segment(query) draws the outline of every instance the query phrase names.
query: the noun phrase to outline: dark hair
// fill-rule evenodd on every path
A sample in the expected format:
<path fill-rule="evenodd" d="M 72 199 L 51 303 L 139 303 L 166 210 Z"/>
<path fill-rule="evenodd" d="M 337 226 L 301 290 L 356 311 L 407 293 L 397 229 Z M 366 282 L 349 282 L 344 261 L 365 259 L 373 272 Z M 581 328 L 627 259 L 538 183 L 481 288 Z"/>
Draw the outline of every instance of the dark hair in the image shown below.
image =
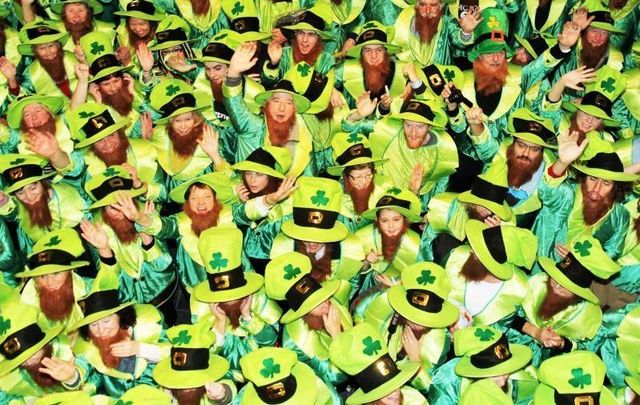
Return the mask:
<path fill-rule="evenodd" d="M 614 186 L 613 190 L 615 198 L 614 199 L 615 202 L 624 202 L 626 195 L 630 193 L 632 189 L 633 183 L 629 182 L 614 181 Z M 587 174 L 581 172 L 577 172 L 576 176 L 578 183 L 582 183 L 586 180 Z"/>
<path fill-rule="evenodd" d="M 215 190 L 208 185 L 204 183 L 199 182 L 195 182 L 188 187 L 186 192 L 185 193 L 185 200 L 188 200 L 191 194 L 194 189 L 207 189 L 211 190 L 212 194 L 217 201 L 217 195 Z"/>
<path fill-rule="evenodd" d="M 119 316 L 119 320 L 120 328 L 125 330 L 136 325 L 137 320 L 137 316 L 133 305 L 131 305 L 121 309 L 115 313 Z M 81 337 L 86 340 L 90 340 L 89 331 L 89 325 L 85 325 L 79 328 L 79 332 Z"/>
<path fill-rule="evenodd" d="M 375 168 L 375 164 L 371 162 L 367 163 L 364 163 L 356 165 L 350 166 L 345 167 L 343 172 L 345 175 L 349 175 L 352 171 L 357 170 L 361 170 L 369 168 L 372 172 L 372 174 L 376 174 Z"/>

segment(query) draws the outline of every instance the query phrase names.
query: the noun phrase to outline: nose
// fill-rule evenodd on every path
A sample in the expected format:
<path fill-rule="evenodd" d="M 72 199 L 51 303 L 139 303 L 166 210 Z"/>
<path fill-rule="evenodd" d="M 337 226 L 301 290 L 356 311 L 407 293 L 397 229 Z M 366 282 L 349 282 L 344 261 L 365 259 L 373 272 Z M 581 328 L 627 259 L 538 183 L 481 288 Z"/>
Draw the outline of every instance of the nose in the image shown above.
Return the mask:
<path fill-rule="evenodd" d="M 278 106 L 278 111 L 283 112 L 285 111 L 285 107 L 284 103 L 279 103 Z"/>
<path fill-rule="evenodd" d="M 597 193 L 600 194 L 600 192 L 603 186 L 602 183 L 602 181 L 598 179 L 594 184 L 592 191 Z"/>

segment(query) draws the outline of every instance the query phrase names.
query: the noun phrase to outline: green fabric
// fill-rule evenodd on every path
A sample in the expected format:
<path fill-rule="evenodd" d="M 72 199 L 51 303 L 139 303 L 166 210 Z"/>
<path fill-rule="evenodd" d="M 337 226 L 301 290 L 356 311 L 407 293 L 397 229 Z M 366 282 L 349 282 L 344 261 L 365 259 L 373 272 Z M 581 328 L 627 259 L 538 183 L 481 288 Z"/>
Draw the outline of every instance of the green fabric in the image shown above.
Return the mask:
<path fill-rule="evenodd" d="M 2 269 L 3 278 L 3 282 L 11 286 L 15 286 L 17 283 L 14 277 L 14 274 L 24 269 L 25 259 L 23 253 L 19 250 L 15 249 L 13 239 L 10 234 L 8 226 L 4 219 L 0 217 L 0 269 Z"/>
<path fill-rule="evenodd" d="M 268 88 L 273 87 L 291 68 L 295 64 L 293 60 L 293 54 L 291 46 L 285 46 L 283 50 L 281 58 L 279 62 L 277 71 L 275 70 L 269 70 L 266 65 L 270 62 L 265 60 L 265 66 L 263 71 L 261 74 L 262 84 Z M 336 62 L 332 55 L 324 49 L 316 60 L 313 71 L 326 75 L 335 66 Z"/>
<path fill-rule="evenodd" d="M 528 38 L 538 33 L 547 33 L 556 36 L 561 32 L 564 24 L 570 16 L 570 13 L 577 1 L 575 0 L 566 0 L 552 1 L 548 17 L 540 30 L 535 28 L 535 24 L 536 12 L 539 2 L 532 0 L 525 0 L 521 2 L 517 2 L 520 8 L 517 13 L 513 13 L 514 19 L 511 29 L 512 34 L 518 35 L 524 38 Z"/>
<path fill-rule="evenodd" d="M 229 27 L 229 23 L 227 18 L 221 9 L 220 2 L 214 2 L 210 3 L 210 9 L 204 16 L 196 16 L 193 12 L 191 4 L 188 0 L 155 0 L 154 5 L 163 9 L 168 14 L 179 15 L 189 23 L 191 30 L 189 34 L 189 39 L 196 40 L 190 44 L 194 49 L 200 49 L 204 48 L 211 38 L 220 30 Z"/>

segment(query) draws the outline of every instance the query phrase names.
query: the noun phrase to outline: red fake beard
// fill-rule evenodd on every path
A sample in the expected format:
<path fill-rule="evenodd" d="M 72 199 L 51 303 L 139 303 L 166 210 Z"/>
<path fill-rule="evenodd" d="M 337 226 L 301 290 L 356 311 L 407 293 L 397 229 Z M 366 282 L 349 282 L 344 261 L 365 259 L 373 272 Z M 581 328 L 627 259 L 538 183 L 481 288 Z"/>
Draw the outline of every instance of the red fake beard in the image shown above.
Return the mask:
<path fill-rule="evenodd" d="M 590 68 L 596 69 L 598 65 L 603 59 L 609 49 L 609 42 L 605 41 L 602 45 L 598 46 L 593 46 L 586 40 L 585 31 L 582 35 L 582 40 L 581 42 L 582 48 L 580 52 L 580 59 L 582 63 L 585 67 Z"/>
<path fill-rule="evenodd" d="M 343 174 L 345 187 L 345 191 L 350 195 L 354 206 L 354 210 L 357 215 L 361 214 L 368 209 L 369 199 L 374 189 L 375 185 L 373 179 L 370 183 L 365 189 L 360 190 L 350 184 L 347 178 L 347 174 Z"/>
<path fill-rule="evenodd" d="M 202 214 L 192 210 L 188 201 L 184 203 L 183 210 L 188 217 L 190 218 L 192 231 L 198 236 L 204 231 L 217 225 L 219 216 L 222 206 L 219 201 L 215 200 L 213 208 L 207 212 Z"/>
<path fill-rule="evenodd" d="M 24 206 L 28 212 L 30 224 L 33 227 L 45 228 L 51 225 L 53 220 L 50 209 L 48 205 L 49 197 L 51 189 L 50 185 L 43 183 L 43 192 L 38 200 L 34 203 L 30 205 L 23 203 Z"/>
<path fill-rule="evenodd" d="M 213 98 L 218 102 L 223 102 L 223 98 L 222 89 L 223 81 L 216 82 L 209 79 L 211 91 L 212 91 Z"/>
<path fill-rule="evenodd" d="M 112 95 L 105 94 L 100 90 L 102 96 L 103 104 L 110 106 L 120 114 L 120 115 L 125 116 L 129 114 L 132 110 L 133 98 L 133 94 L 131 94 L 126 86 L 123 86 L 122 90 Z"/>
<path fill-rule="evenodd" d="M 468 257 L 459 272 L 459 276 L 460 275 L 468 282 L 478 282 L 484 280 L 490 273 L 478 258 L 475 253 L 472 252 Z"/>
<path fill-rule="evenodd" d="M 305 62 L 311 66 L 314 66 L 319 56 L 323 50 L 324 46 L 322 40 L 318 39 L 316 43 L 307 54 L 303 54 L 300 50 L 296 38 L 294 38 L 291 45 L 293 58 L 294 63 Z"/>
<path fill-rule="evenodd" d="M 495 68 L 487 65 L 478 58 L 473 63 L 473 69 L 475 80 L 476 92 L 485 96 L 497 93 L 499 91 L 504 87 L 508 73 L 508 66 L 505 59 L 499 68 Z"/>
<path fill-rule="evenodd" d="M 118 131 L 118 136 L 120 140 L 118 147 L 114 151 L 107 153 L 103 153 L 96 148 L 95 144 L 91 145 L 91 151 L 108 167 L 122 164 L 127 162 L 127 151 L 130 145 L 128 140 L 125 135 L 123 128 Z"/>
<path fill-rule="evenodd" d="M 295 243 L 295 251 L 306 255 L 310 260 L 312 264 L 311 277 L 320 283 L 324 282 L 332 273 L 331 263 L 332 261 L 333 247 L 331 243 L 325 244 L 325 253 L 320 259 L 316 259 L 314 254 L 307 252 L 305 245 L 302 241 L 296 240 Z"/>
<path fill-rule="evenodd" d="M 42 364 L 42 360 L 46 358 L 51 358 L 53 353 L 53 346 L 51 342 L 43 346 L 44 353 L 41 359 L 38 363 L 31 365 L 27 365 L 23 364 L 20 367 L 26 370 L 33 380 L 39 387 L 44 388 L 51 388 L 62 384 L 47 374 L 40 372 L 39 369 L 46 367 Z"/>
<path fill-rule="evenodd" d="M 602 218 L 612 207 L 615 201 L 616 190 L 615 185 L 610 194 L 602 198 L 594 200 L 588 194 L 586 183 L 586 180 L 583 179 L 580 183 L 583 200 L 583 215 L 585 224 L 590 226 L 594 224 Z"/>
<path fill-rule="evenodd" d="M 269 135 L 270 143 L 274 146 L 285 146 L 289 139 L 290 133 L 292 129 L 295 124 L 296 116 L 294 111 L 290 118 L 283 122 L 279 122 L 272 116 L 269 108 L 265 108 L 265 114 L 264 114 Z"/>
<path fill-rule="evenodd" d="M 382 61 L 379 65 L 371 65 L 365 61 L 365 60 L 361 55 L 360 61 L 363 71 L 365 86 L 365 90 L 375 94 L 382 93 L 382 92 L 391 72 L 391 60 L 387 52 Z"/>
<path fill-rule="evenodd" d="M 427 16 L 423 17 L 418 13 L 418 6 L 416 6 L 415 9 L 416 10 L 414 23 L 415 25 L 415 29 L 418 33 L 422 43 L 430 43 L 432 39 L 436 33 L 442 16 L 442 8 L 439 12 L 435 17 L 431 17 Z"/>
<path fill-rule="evenodd" d="M 190 0 L 194 14 L 198 16 L 202 16 L 208 12 L 210 8 L 210 4 L 209 0 Z"/>
<path fill-rule="evenodd" d="M 135 226 L 134 222 L 133 222 L 126 218 L 115 218 L 110 216 L 104 208 L 102 211 L 102 216 L 104 221 L 114 232 L 120 241 L 125 244 L 129 244 L 136 240 L 138 236 Z"/>
<path fill-rule="evenodd" d="M 47 60 L 43 59 L 37 54 L 35 54 L 35 58 L 39 61 L 42 67 L 49 75 L 54 82 L 59 83 L 63 82 L 67 78 L 67 74 L 63 62 L 63 52 L 61 47 L 58 47 L 56 57 L 51 60 Z"/>
<path fill-rule="evenodd" d="M 60 321 L 67 318 L 71 313 L 75 300 L 73 289 L 73 283 L 71 273 L 68 273 L 65 282 L 57 289 L 40 288 L 36 282 L 36 289 L 39 300 L 39 307 L 46 317 L 48 319 L 52 321 Z"/>
<path fill-rule="evenodd" d="M 202 138 L 203 130 L 203 123 L 201 122 L 194 126 L 188 134 L 180 135 L 175 131 L 171 125 L 168 126 L 168 132 L 170 140 L 171 140 L 173 149 L 177 155 L 183 158 L 193 156 L 195 150 L 198 145 L 197 141 Z"/>
<path fill-rule="evenodd" d="M 525 156 L 516 156 L 513 142 L 507 149 L 507 166 L 508 170 L 507 174 L 508 185 L 512 187 L 520 187 L 531 179 L 533 175 L 538 169 L 542 163 L 543 157 L 542 153 L 533 160 L 531 160 Z"/>
<path fill-rule="evenodd" d="M 172 396 L 175 398 L 179 405 L 199 405 L 204 397 L 206 393 L 206 389 L 203 385 L 202 387 L 191 388 L 185 389 L 170 389 Z"/>
<path fill-rule="evenodd" d="M 241 306 L 244 299 L 237 299 L 230 301 L 226 302 L 222 302 L 219 304 L 220 308 L 224 311 L 230 322 L 233 328 L 237 328 L 240 324 L 241 310 Z"/>
<path fill-rule="evenodd" d="M 323 316 L 316 315 L 310 314 L 312 313 L 308 313 L 302 316 L 302 318 L 309 328 L 310 330 L 319 331 L 325 331 L 324 321 L 322 317 Z"/>
<path fill-rule="evenodd" d="M 403 227 L 400 233 L 393 236 L 389 236 L 380 230 L 379 226 L 378 221 L 375 222 L 375 226 L 378 230 L 380 232 L 382 245 L 382 250 L 383 256 L 386 261 L 391 262 L 400 246 L 400 242 L 402 238 L 406 232 L 408 228 L 408 223 L 406 219 L 404 219 Z"/>
<path fill-rule="evenodd" d="M 114 336 L 106 338 L 91 337 L 91 340 L 98 349 L 102 360 L 105 365 L 110 368 L 115 369 L 119 368 L 120 361 L 120 357 L 114 356 L 111 352 L 111 345 L 120 342 L 125 341 L 130 339 L 130 335 L 128 330 L 124 329 L 120 329 Z"/>
<path fill-rule="evenodd" d="M 549 277 L 546 282 L 547 292 L 538 310 L 538 315 L 544 320 L 550 319 L 557 314 L 572 305 L 577 304 L 583 300 L 573 293 L 570 297 L 561 296 L 555 293 L 550 284 L 552 279 Z"/>

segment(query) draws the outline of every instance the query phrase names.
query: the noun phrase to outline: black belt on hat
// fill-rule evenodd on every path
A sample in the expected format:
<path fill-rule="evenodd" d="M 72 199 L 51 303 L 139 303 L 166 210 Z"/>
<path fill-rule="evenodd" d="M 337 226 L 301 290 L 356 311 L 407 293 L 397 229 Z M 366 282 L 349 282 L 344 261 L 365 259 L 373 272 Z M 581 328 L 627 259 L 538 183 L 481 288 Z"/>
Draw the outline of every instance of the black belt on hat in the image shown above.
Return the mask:
<path fill-rule="evenodd" d="M 187 41 L 187 37 L 185 31 L 179 28 L 174 28 L 176 29 L 171 29 L 163 31 L 157 32 L 156 35 L 157 44 L 173 41 Z"/>
<path fill-rule="evenodd" d="M 528 120 L 517 118 L 513 118 L 513 124 L 515 132 L 522 133 L 530 133 L 536 135 L 540 137 L 547 143 L 551 140 L 556 138 L 555 134 L 551 131 L 538 122 L 533 120 Z"/>
<path fill-rule="evenodd" d="M 62 250 L 54 249 L 50 249 L 35 254 L 31 256 L 28 260 L 28 267 L 31 269 L 41 266 L 48 265 L 68 265 L 76 258 L 68 252 Z"/>
<path fill-rule="evenodd" d="M 585 166 L 589 168 L 598 169 L 619 173 L 624 173 L 624 167 L 618 155 L 614 152 L 599 152 L 592 158 L 586 162 Z"/>
<path fill-rule="evenodd" d="M 376 204 L 376 207 L 394 206 L 398 206 L 404 208 L 408 210 L 410 209 L 410 202 L 406 200 L 399 199 L 393 196 L 389 195 L 385 195 L 379 199 Z"/>
<path fill-rule="evenodd" d="M 108 127 L 115 125 L 115 121 L 107 109 L 101 113 L 90 117 L 87 121 L 81 128 L 85 134 L 86 138 L 90 138 L 94 136 Z"/>
<path fill-rule="evenodd" d="M 336 158 L 336 162 L 339 165 L 343 165 L 347 163 L 356 158 L 362 157 L 366 157 L 370 158 L 372 157 L 372 153 L 371 149 L 365 147 L 361 142 L 357 144 L 353 145 L 346 150 L 339 156 Z"/>
<path fill-rule="evenodd" d="M 120 305 L 120 301 L 118 297 L 118 290 L 114 289 L 109 290 L 104 290 L 95 292 L 79 302 L 81 308 L 85 317 L 98 312 L 115 308 Z"/>
<path fill-rule="evenodd" d="M 570 281 L 582 288 L 589 288 L 594 278 L 592 273 L 579 262 L 571 252 L 565 257 L 565 259 L 555 265 Z"/>
<path fill-rule="evenodd" d="M 594 393 L 586 393 L 566 394 L 562 394 L 554 390 L 554 401 L 556 405 L 595 405 L 600 403 L 600 392 Z"/>
<path fill-rule="evenodd" d="M 6 338 L 0 346 L 0 353 L 2 353 L 6 359 L 10 360 L 15 358 L 44 339 L 45 338 L 45 334 L 39 326 L 35 322 L 7 336 Z"/>
<path fill-rule="evenodd" d="M 322 229 L 331 229 L 334 225 L 338 217 L 339 212 L 311 208 L 293 207 L 293 215 L 294 223 L 299 226 L 310 227 Z"/>
<path fill-rule="evenodd" d="M 38 38 L 45 35 L 53 35 L 60 34 L 60 31 L 52 28 L 45 25 L 40 25 L 26 30 L 27 38 L 31 40 Z"/>
<path fill-rule="evenodd" d="M 590 105 L 598 107 L 602 109 L 606 113 L 610 116 L 612 107 L 612 101 L 608 98 L 598 91 L 590 91 L 584 95 L 580 104 L 583 105 Z"/>
<path fill-rule="evenodd" d="M 472 365 L 478 368 L 484 369 L 493 367 L 509 360 L 513 356 L 509 349 L 509 344 L 505 334 L 503 334 L 497 341 L 485 349 L 477 353 L 470 356 L 470 361 Z"/>
<path fill-rule="evenodd" d="M 216 42 L 210 43 L 203 49 L 202 53 L 203 57 L 214 57 L 219 58 L 226 61 L 230 61 L 231 57 L 233 56 L 234 50 L 230 48 L 224 44 Z"/>
<path fill-rule="evenodd" d="M 367 393 L 387 382 L 399 374 L 400 372 L 395 362 L 391 358 L 388 353 L 387 353 L 378 358 L 378 359 L 354 376 L 363 392 Z"/>
<path fill-rule="evenodd" d="M 259 32 L 259 19 L 256 17 L 240 17 L 235 19 L 231 22 L 231 26 L 233 30 L 239 33 L 252 32 Z"/>
<path fill-rule="evenodd" d="M 293 284 L 285 294 L 285 298 L 290 307 L 294 310 L 298 310 L 308 297 L 312 295 L 315 292 L 321 289 L 320 283 L 311 277 L 312 276 L 308 273 L 303 276 L 297 282 Z"/>
<path fill-rule="evenodd" d="M 426 118 L 431 121 L 434 121 L 435 115 L 432 110 L 429 106 L 423 103 L 415 101 L 410 101 L 402 106 L 400 113 L 408 112 L 406 113 L 414 113 Z"/>
<path fill-rule="evenodd" d="M 190 93 L 183 93 L 176 96 L 162 106 L 161 105 L 160 110 L 164 117 L 168 117 L 177 110 L 181 108 L 187 107 L 192 108 L 196 106 L 196 101 L 194 95 Z"/>
<path fill-rule="evenodd" d="M 98 187 L 92 190 L 91 191 L 96 200 L 100 200 L 113 192 L 120 190 L 133 190 L 133 180 L 116 176 L 108 179 Z"/>
<path fill-rule="evenodd" d="M 90 66 L 89 70 L 91 75 L 95 75 L 100 72 L 100 71 L 110 67 L 122 67 L 122 64 L 119 62 L 114 54 L 106 54 L 96 59 Z"/>
<path fill-rule="evenodd" d="M 142 0 L 135 0 L 127 4 L 127 11 L 139 11 L 145 14 L 152 15 L 156 12 L 153 3 Z"/>
<path fill-rule="evenodd" d="M 269 153 L 262 148 L 258 148 L 249 155 L 246 159 L 248 161 L 266 166 L 275 170 L 277 162 L 275 158 Z"/>
<path fill-rule="evenodd" d="M 436 313 L 441 311 L 444 301 L 442 298 L 432 291 L 419 289 L 410 289 L 406 291 L 406 298 L 409 304 L 414 307 L 422 311 L 430 313 Z"/>
<path fill-rule="evenodd" d="M 312 102 L 318 99 L 326 87 L 328 82 L 328 77 L 318 72 L 314 72 L 311 79 L 309 85 L 303 95 Z"/>
<path fill-rule="evenodd" d="M 172 347 L 170 356 L 171 362 L 171 369 L 181 371 L 194 370 L 203 370 L 209 368 L 209 349 L 205 348 L 188 348 Z"/>
<path fill-rule="evenodd" d="M 503 204 L 508 188 L 494 184 L 483 179 L 478 177 L 474 183 L 471 189 L 471 194 L 479 198 L 499 204 Z"/>
<path fill-rule="evenodd" d="M 497 262 L 501 264 L 506 262 L 507 258 L 501 227 L 497 226 L 488 228 L 482 231 L 483 238 L 486 245 L 491 255 Z"/>
<path fill-rule="evenodd" d="M 247 283 L 242 266 L 229 271 L 216 273 L 207 273 L 207 277 L 210 290 L 214 292 L 230 290 L 245 286 Z"/>
<path fill-rule="evenodd" d="M 43 169 L 40 165 L 34 164 L 27 164 L 25 165 L 21 165 L 16 167 L 12 167 L 6 170 L 2 173 L 2 177 L 6 185 L 12 185 L 18 182 L 29 178 L 43 176 Z"/>
<path fill-rule="evenodd" d="M 594 17 L 594 20 L 591 22 L 599 22 L 608 23 L 612 25 L 614 25 L 614 21 L 609 10 L 602 10 L 600 11 L 588 12 L 588 17 Z"/>
<path fill-rule="evenodd" d="M 265 386 L 254 386 L 256 392 L 259 398 L 264 402 L 268 404 L 279 404 L 284 402 L 291 398 L 295 393 L 297 389 L 297 381 L 293 375 L 289 375 L 289 376 Z"/>
<path fill-rule="evenodd" d="M 379 29 L 375 28 L 373 29 L 369 29 L 365 31 L 357 37 L 356 44 L 357 45 L 365 43 L 369 41 L 376 40 L 386 43 L 387 41 L 387 34 L 383 31 Z"/>

